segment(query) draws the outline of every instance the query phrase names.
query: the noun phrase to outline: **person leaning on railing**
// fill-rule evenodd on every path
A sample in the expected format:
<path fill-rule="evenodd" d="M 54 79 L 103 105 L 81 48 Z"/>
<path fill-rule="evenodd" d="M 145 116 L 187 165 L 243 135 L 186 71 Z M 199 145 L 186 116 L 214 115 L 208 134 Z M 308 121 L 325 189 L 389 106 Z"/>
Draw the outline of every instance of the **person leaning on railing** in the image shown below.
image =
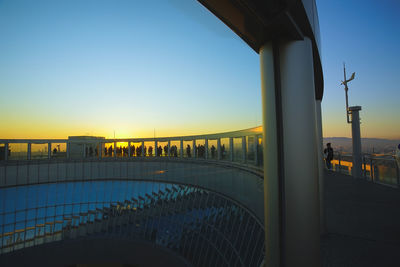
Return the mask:
<path fill-rule="evenodd" d="M 327 168 L 330 170 L 331 170 L 332 166 L 331 162 L 333 159 L 333 150 L 331 146 L 331 143 L 327 143 L 327 147 L 324 150 L 324 156 Z"/>

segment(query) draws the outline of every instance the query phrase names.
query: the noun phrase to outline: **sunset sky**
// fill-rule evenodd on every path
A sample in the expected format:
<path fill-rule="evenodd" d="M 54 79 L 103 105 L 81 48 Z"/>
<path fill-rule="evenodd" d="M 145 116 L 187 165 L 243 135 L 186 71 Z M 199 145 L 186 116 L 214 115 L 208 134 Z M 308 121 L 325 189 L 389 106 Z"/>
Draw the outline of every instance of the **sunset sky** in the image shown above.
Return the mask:
<path fill-rule="evenodd" d="M 72 135 L 93 135 L 111 137 L 115 134 L 117 138 L 130 137 L 145 137 L 156 136 L 189 135 L 237 130 L 261 125 L 261 94 L 259 56 L 242 40 L 197 1 L 170 0 L 150 1 L 51 0 L 45 1 L 0 0 L 0 138 L 66 138 Z M 400 37 L 400 2 L 396 0 L 339 1 L 317 1 L 320 21 L 325 89 L 323 104 L 323 136 L 351 136 L 351 128 L 346 122 L 344 92 L 340 82 L 343 77 L 342 62 L 346 61 L 348 73 L 356 72 L 356 79 L 349 84 L 350 105 L 361 105 L 362 137 L 400 139 L 400 57 L 398 52 Z"/>

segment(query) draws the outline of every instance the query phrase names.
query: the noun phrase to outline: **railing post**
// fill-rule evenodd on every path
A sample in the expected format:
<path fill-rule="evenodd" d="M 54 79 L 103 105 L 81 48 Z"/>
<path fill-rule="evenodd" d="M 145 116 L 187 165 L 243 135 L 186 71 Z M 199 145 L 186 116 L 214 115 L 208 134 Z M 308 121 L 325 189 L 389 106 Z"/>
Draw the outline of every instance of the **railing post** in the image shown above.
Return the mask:
<path fill-rule="evenodd" d="M 154 142 L 155 146 L 154 144 L 155 148 L 154 149 L 155 157 L 159 156 L 158 155 L 158 143 L 156 139 Z"/>
<path fill-rule="evenodd" d="M 170 140 L 168 140 L 168 154 L 167 152 L 168 156 L 169 158 L 170 156 L 170 149 L 171 145 L 170 144 Z"/>
<path fill-rule="evenodd" d="M 97 145 L 99 146 L 98 157 L 100 160 L 102 157 L 103 147 L 101 142 Z"/>
<path fill-rule="evenodd" d="M 116 154 L 117 150 L 117 143 L 118 142 L 114 141 L 114 158 L 116 158 L 117 154 L 116 156 L 117 152 Z"/>
<path fill-rule="evenodd" d="M 341 154 L 339 151 L 338 155 L 339 167 L 339 173 L 341 173 Z"/>
<path fill-rule="evenodd" d="M 230 157 L 230 161 L 233 161 L 234 153 L 233 138 L 234 137 L 230 137 L 229 140 L 229 147 Z"/>
<path fill-rule="evenodd" d="M 183 158 L 183 141 L 181 138 L 180 143 L 180 158 Z"/>
<path fill-rule="evenodd" d="M 51 159 L 51 143 L 48 143 L 48 159 Z"/>
<path fill-rule="evenodd" d="M 30 142 L 26 145 L 28 145 L 27 150 L 27 159 L 30 160 L 31 160 L 31 143 Z"/>
<path fill-rule="evenodd" d="M 5 149 L 4 154 L 5 152 L 4 158 L 7 162 L 8 158 L 9 146 L 9 143 L 5 143 Z"/>
<path fill-rule="evenodd" d="M 131 156 L 131 143 L 132 142 L 128 141 L 128 158 L 132 157 Z"/>
<path fill-rule="evenodd" d="M 145 157 L 145 152 L 144 145 L 144 141 L 142 141 L 142 145 L 141 143 L 142 149 L 141 156 L 144 157 Z"/>
<path fill-rule="evenodd" d="M 247 156 L 246 141 L 246 137 L 244 137 L 246 136 L 242 137 L 242 150 L 243 154 L 242 155 L 242 161 L 245 162 L 246 162 Z"/>
<path fill-rule="evenodd" d="M 192 148 L 193 146 L 192 152 L 193 150 L 192 155 L 193 153 L 192 157 L 194 158 L 198 158 L 196 156 L 196 148 L 197 150 L 196 145 L 196 140 L 194 139 L 192 143 Z"/>
<path fill-rule="evenodd" d="M 209 158 L 208 151 L 208 140 L 206 137 L 205 142 L 205 159 L 208 159 Z"/>
<path fill-rule="evenodd" d="M 70 144 L 68 141 L 66 144 L 66 149 L 67 159 L 70 159 Z"/>

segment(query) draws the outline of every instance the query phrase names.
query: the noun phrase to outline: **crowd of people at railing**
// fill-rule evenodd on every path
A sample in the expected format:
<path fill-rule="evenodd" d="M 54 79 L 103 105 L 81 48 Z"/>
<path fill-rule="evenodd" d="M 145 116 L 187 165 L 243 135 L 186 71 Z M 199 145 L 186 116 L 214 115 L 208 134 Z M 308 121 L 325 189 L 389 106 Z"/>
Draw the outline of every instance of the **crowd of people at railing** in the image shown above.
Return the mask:
<path fill-rule="evenodd" d="M 114 151 L 114 145 L 105 145 L 103 151 L 103 157 L 129 157 L 138 157 L 149 156 L 147 157 L 155 156 L 160 157 L 164 156 L 179 157 L 181 152 L 175 144 L 170 146 L 168 155 L 168 144 L 163 147 L 161 145 L 153 149 L 153 146 L 148 146 L 137 145 L 139 146 L 131 145 L 130 150 L 128 146 L 116 146 Z M 202 158 L 206 158 L 206 149 L 205 145 L 199 144 L 194 148 L 194 153 L 192 147 L 188 144 L 186 147 L 186 154 L 182 156 L 192 158 L 190 157 Z M 92 147 L 86 147 L 86 156 L 89 157 L 98 156 L 98 151 L 97 147 L 93 149 Z M 210 148 L 211 155 L 209 156 L 214 159 L 218 156 L 217 148 L 213 144 Z M 221 145 L 221 157 L 225 158 L 226 152 L 225 145 Z"/>

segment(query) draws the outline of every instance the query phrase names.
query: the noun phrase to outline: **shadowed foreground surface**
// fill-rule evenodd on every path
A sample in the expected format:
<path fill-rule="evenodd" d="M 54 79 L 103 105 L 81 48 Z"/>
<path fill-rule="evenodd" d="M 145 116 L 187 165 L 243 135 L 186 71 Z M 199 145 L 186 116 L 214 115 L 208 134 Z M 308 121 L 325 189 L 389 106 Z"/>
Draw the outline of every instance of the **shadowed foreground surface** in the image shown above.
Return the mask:
<path fill-rule="evenodd" d="M 321 241 L 321 250 L 323 267 L 349 266 L 361 266 L 365 267 L 374 266 L 400 266 L 400 190 L 354 178 L 350 176 L 332 172 L 325 172 L 325 200 L 327 227 L 328 234 Z"/>

